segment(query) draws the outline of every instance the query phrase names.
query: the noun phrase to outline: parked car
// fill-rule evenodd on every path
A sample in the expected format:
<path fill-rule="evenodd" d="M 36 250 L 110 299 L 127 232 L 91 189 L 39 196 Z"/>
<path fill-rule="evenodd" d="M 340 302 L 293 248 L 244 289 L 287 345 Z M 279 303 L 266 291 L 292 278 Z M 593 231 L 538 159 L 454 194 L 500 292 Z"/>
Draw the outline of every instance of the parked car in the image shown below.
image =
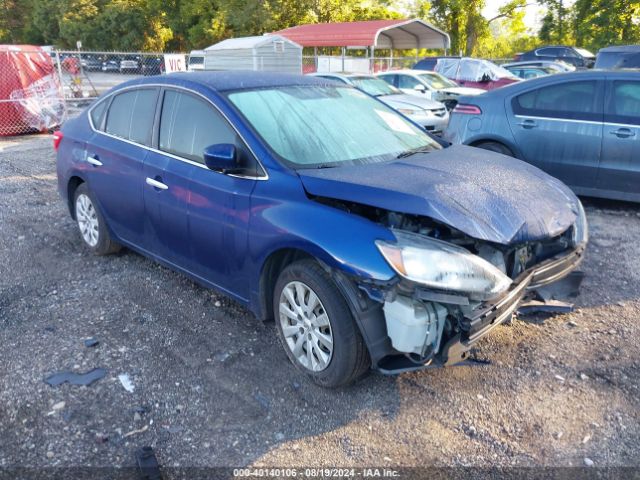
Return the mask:
<path fill-rule="evenodd" d="M 145 57 L 142 61 L 141 67 L 141 71 L 143 75 L 147 76 L 154 75 L 159 75 L 164 73 L 164 58 L 160 57 Z"/>
<path fill-rule="evenodd" d="M 194 50 L 190 52 L 188 59 L 187 68 L 188 71 L 200 71 L 204 70 L 204 66 L 205 52 L 204 50 Z"/>
<path fill-rule="evenodd" d="M 555 71 L 549 68 L 545 67 L 521 66 L 504 66 L 502 67 L 508 70 L 516 76 L 524 80 L 544 76 L 551 74 L 556 73 Z"/>
<path fill-rule="evenodd" d="M 527 161 L 566 183 L 578 194 L 623 200 L 640 201 L 640 72 L 622 71 L 586 71 L 561 74 L 535 79 L 479 97 L 461 99 L 460 103 L 452 115 L 444 136 L 452 142 L 477 146 Z"/>
<path fill-rule="evenodd" d="M 553 45 L 537 48 L 532 50 L 515 56 L 516 61 L 544 60 L 551 61 L 561 61 L 573 65 L 578 68 L 589 68 L 593 67 L 595 60 L 595 55 L 587 50 L 582 48 L 559 45 Z"/>
<path fill-rule="evenodd" d="M 377 74 L 378 77 L 407 94 L 420 97 L 424 97 L 444 103 L 448 110 L 452 110 L 455 106 L 458 98 L 462 95 L 472 96 L 482 94 L 485 90 L 476 88 L 460 87 L 454 82 L 436 72 L 430 71 L 410 70 L 396 70 Z"/>
<path fill-rule="evenodd" d="M 492 90 L 522 80 L 507 70 L 487 60 L 463 57 L 433 57 L 423 59 L 416 63 L 413 68 L 415 70 L 425 70 L 436 71 L 445 77 L 455 81 L 460 86 L 475 88 L 479 88 L 485 90 Z"/>
<path fill-rule="evenodd" d="M 100 71 L 102 68 L 102 61 L 97 57 L 93 55 L 81 55 L 81 64 L 84 71 Z"/>
<path fill-rule="evenodd" d="M 102 71 L 105 72 L 120 72 L 120 61 L 114 58 L 109 58 L 111 59 L 104 60 L 102 63 Z"/>
<path fill-rule="evenodd" d="M 595 63 L 595 68 L 606 69 L 640 68 L 640 45 L 627 45 L 625 46 L 614 46 L 601 49 L 598 52 Z"/>
<path fill-rule="evenodd" d="M 120 60 L 119 69 L 120 73 L 140 73 L 140 59 L 137 57 L 124 57 Z"/>
<path fill-rule="evenodd" d="M 502 67 L 510 70 L 513 67 L 542 67 L 551 70 L 551 73 L 561 73 L 575 71 L 576 67 L 572 65 L 559 61 L 533 60 L 531 61 L 524 61 L 507 63 L 501 65 Z"/>
<path fill-rule="evenodd" d="M 337 81 L 351 85 L 377 98 L 390 107 L 408 117 L 408 118 L 432 133 L 440 135 L 448 123 L 449 113 L 444 104 L 427 98 L 419 98 L 405 94 L 398 89 L 371 75 L 339 73 L 318 73 L 310 75 Z"/>
<path fill-rule="evenodd" d="M 580 263 L 587 240 L 586 216 L 578 199 L 564 184 L 528 164 L 468 146 L 452 146 L 435 138 L 380 101 L 352 87 L 317 78 L 275 73 L 273 72 L 185 72 L 133 80 L 117 86 L 54 135 L 59 191 L 78 227 L 86 249 L 100 255 L 115 251 L 124 245 L 231 297 L 265 320 L 274 318 L 278 335 L 290 362 L 320 385 L 335 386 L 352 382 L 371 367 L 388 373 L 455 364 L 465 359 L 471 346 L 512 315 L 522 299 L 544 285 L 561 279 Z"/>

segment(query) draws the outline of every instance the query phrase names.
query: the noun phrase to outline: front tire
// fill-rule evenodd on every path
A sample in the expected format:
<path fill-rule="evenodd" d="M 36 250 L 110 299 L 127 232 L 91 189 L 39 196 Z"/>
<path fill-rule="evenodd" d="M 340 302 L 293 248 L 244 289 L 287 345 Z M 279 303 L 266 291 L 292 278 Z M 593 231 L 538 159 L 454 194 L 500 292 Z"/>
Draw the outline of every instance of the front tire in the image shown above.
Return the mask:
<path fill-rule="evenodd" d="M 285 268 L 279 277 L 274 290 L 273 305 L 278 335 L 288 357 L 297 369 L 309 376 L 316 383 L 325 387 L 336 387 L 352 383 L 366 372 L 369 366 L 369 356 L 361 335 L 345 299 L 336 285 L 325 270 L 314 260 L 303 260 L 294 263 Z"/>
<path fill-rule="evenodd" d="M 112 240 L 107 228 L 106 223 L 98 208 L 96 203 L 86 183 L 82 183 L 76 190 L 74 196 L 74 212 L 76 220 L 84 245 L 96 255 L 104 255 L 117 252 L 121 249 L 121 246 Z"/>

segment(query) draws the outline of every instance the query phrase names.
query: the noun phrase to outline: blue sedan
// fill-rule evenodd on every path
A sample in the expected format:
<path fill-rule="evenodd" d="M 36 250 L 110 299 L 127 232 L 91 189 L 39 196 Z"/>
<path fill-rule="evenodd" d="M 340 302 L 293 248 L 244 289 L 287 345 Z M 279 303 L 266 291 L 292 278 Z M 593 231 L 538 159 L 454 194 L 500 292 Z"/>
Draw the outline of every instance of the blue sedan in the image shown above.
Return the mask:
<path fill-rule="evenodd" d="M 194 72 L 133 80 L 113 89 L 55 134 L 59 191 L 77 225 L 87 250 L 104 255 L 125 246 L 232 297 L 264 320 L 275 319 L 278 334 L 289 361 L 323 387 L 351 383 L 371 367 L 388 373 L 460 363 L 478 340 L 511 316 L 521 301 L 549 283 L 562 279 L 580 263 L 587 241 L 587 225 L 581 203 L 566 186 L 532 166 L 493 153 L 464 146 L 449 147 L 383 103 L 354 88 L 317 78 L 250 72 Z"/>

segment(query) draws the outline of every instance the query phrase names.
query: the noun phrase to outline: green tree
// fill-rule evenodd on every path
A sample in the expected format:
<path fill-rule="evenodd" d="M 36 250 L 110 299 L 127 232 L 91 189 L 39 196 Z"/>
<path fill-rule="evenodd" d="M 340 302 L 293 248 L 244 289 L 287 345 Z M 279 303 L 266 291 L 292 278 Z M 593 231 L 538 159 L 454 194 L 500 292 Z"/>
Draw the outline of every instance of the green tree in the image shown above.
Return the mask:
<path fill-rule="evenodd" d="M 573 9 L 573 25 L 576 45 L 596 50 L 608 45 L 640 43 L 640 0 L 576 0 Z"/>

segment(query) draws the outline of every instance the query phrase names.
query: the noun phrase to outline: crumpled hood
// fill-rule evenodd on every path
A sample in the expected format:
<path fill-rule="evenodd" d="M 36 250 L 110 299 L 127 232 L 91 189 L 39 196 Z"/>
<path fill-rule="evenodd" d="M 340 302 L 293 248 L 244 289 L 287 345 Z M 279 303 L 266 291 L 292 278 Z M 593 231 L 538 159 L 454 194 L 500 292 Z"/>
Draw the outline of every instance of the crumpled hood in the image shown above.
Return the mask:
<path fill-rule="evenodd" d="M 308 194 L 353 202 L 403 213 L 425 216 L 459 230 L 474 238 L 502 244 L 508 244 L 547 239 L 561 234 L 575 222 L 578 212 L 578 200 L 567 186 L 533 166 L 514 158 L 472 147 L 457 145 L 445 149 L 384 163 L 297 171 Z"/>

